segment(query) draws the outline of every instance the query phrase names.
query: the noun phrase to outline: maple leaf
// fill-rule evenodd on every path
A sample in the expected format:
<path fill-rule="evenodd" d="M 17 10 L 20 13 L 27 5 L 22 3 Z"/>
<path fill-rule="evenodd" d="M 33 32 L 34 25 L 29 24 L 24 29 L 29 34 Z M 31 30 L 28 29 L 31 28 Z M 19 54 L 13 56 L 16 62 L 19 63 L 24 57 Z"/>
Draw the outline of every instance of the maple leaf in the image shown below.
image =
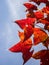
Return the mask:
<path fill-rule="evenodd" d="M 31 37 L 33 33 L 33 29 L 31 25 L 27 25 L 29 26 L 25 27 L 24 32 L 24 40 L 26 40 L 30 37 Z"/>
<path fill-rule="evenodd" d="M 45 41 L 46 40 L 48 36 L 47 33 L 46 33 L 42 30 L 38 28 L 34 28 L 34 34 L 33 32 L 34 36 L 34 39 L 33 37 L 34 41 L 34 45 L 36 45 L 40 43 L 41 42 Z"/>
<path fill-rule="evenodd" d="M 42 44 L 46 47 L 47 47 L 48 50 L 49 42 L 49 35 L 48 37 Z"/>
<path fill-rule="evenodd" d="M 35 4 L 28 3 L 24 3 L 25 8 L 26 7 L 28 11 L 31 10 L 37 10 L 37 6 L 33 5 Z"/>
<path fill-rule="evenodd" d="M 32 41 L 33 40 L 29 39 L 23 42 L 21 41 L 16 44 L 9 49 L 11 52 L 16 52 L 14 53 L 21 52 L 23 55 L 24 63 L 28 61 L 32 55 L 33 50 L 31 53 L 30 50 L 32 46 Z M 28 53 L 29 53 L 28 57 L 26 57 Z"/>
<path fill-rule="evenodd" d="M 43 12 L 39 11 L 38 11 L 34 13 L 35 17 L 38 19 L 42 19 L 44 16 Z"/>
<path fill-rule="evenodd" d="M 24 53 L 26 51 L 30 50 L 32 46 L 32 41 L 33 40 L 29 39 L 23 42 L 21 41 L 16 44 L 9 49 L 10 51 L 15 52 L 23 52 Z"/>
<path fill-rule="evenodd" d="M 35 23 L 36 19 L 37 18 L 26 18 L 28 19 L 16 20 L 15 23 L 16 23 L 23 29 L 24 29 L 26 25 L 31 25 Z"/>
<path fill-rule="evenodd" d="M 21 41 L 25 41 L 26 40 L 30 37 L 31 37 L 33 33 L 33 29 L 31 25 L 29 25 L 24 28 L 24 32 L 20 32 L 20 30 L 18 33 L 21 40 Z"/>

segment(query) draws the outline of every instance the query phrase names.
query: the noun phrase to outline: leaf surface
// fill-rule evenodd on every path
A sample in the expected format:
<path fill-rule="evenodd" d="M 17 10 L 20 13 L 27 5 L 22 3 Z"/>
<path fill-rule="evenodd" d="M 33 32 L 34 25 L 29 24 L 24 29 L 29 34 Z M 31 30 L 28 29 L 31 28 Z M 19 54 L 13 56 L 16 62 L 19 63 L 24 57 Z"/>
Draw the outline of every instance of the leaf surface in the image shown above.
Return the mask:
<path fill-rule="evenodd" d="M 40 59 L 44 57 L 46 55 L 47 51 L 48 50 L 41 50 L 37 52 L 32 55 L 33 58 L 36 59 Z"/>
<path fill-rule="evenodd" d="M 8 49 L 12 52 L 16 52 L 14 53 L 21 52 L 22 54 L 22 56 L 24 60 L 24 63 L 26 63 L 32 56 L 33 51 L 30 52 L 30 50 L 32 46 L 32 40 L 30 39 L 26 40 L 25 42 L 21 42 L 21 41 L 16 44 L 10 48 Z"/>
<path fill-rule="evenodd" d="M 36 19 L 37 18 L 26 18 L 28 19 L 16 20 L 15 23 L 16 23 L 23 29 L 24 29 L 26 25 L 31 25 L 35 23 Z"/>
<path fill-rule="evenodd" d="M 40 11 L 38 11 L 34 13 L 35 17 L 38 19 L 42 19 L 44 16 L 44 14 Z"/>
<path fill-rule="evenodd" d="M 36 45 L 40 43 L 41 42 L 42 42 L 46 40 L 48 36 L 46 32 L 45 34 L 45 32 L 38 28 L 34 28 L 34 39 L 33 37 L 34 41 L 34 45 Z"/>

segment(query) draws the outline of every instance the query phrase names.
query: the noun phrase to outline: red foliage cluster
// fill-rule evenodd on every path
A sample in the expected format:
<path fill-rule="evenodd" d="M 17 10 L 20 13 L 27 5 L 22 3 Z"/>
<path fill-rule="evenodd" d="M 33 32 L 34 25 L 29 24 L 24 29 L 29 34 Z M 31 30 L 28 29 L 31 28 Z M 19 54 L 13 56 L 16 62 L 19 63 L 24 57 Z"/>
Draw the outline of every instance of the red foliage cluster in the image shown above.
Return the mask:
<path fill-rule="evenodd" d="M 15 45 L 9 49 L 11 52 L 16 52 L 14 53 L 21 52 L 22 54 L 22 56 L 24 61 L 23 65 L 28 61 L 31 57 L 35 59 L 40 59 L 41 61 L 40 60 L 40 65 L 49 65 L 49 48 L 48 50 L 49 42 L 49 37 L 47 33 L 46 34 L 46 29 L 49 33 L 49 1 L 47 0 L 29 0 L 30 2 L 34 2 L 38 5 L 40 5 L 40 3 L 44 3 L 47 5 L 45 7 L 40 10 L 37 9 L 39 8 L 35 5 L 30 3 L 26 3 L 22 4 L 26 7 L 27 10 L 25 11 L 29 13 L 26 14 L 26 19 L 16 20 L 15 23 L 18 24 L 21 29 L 25 31 L 23 32 L 18 31 L 18 34 L 20 38 L 20 41 Z M 42 43 L 42 45 L 46 47 L 46 50 L 42 50 L 37 52 L 38 53 L 33 54 L 34 52 L 34 50 L 30 51 L 33 45 L 34 46 L 35 46 L 39 44 Z M 40 23 L 44 24 L 44 28 L 43 28 L 39 27 L 41 28 L 36 27 L 36 23 L 37 24 Z M 44 13 L 48 14 L 47 15 L 46 19 L 45 17 L 44 19 Z M 32 35 L 33 35 L 35 36 L 31 38 Z M 36 12 L 33 11 L 36 10 Z M 33 39 L 33 43 L 32 41 Z"/>

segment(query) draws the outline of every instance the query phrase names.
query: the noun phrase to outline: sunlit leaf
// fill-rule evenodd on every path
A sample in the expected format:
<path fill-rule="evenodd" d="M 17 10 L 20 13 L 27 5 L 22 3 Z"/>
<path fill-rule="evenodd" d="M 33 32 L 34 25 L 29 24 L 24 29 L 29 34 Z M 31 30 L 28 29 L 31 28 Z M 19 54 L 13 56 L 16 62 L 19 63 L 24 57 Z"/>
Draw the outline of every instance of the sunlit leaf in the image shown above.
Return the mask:
<path fill-rule="evenodd" d="M 11 52 L 20 52 L 24 53 L 29 50 L 31 49 L 32 45 L 32 41 L 33 40 L 29 39 L 23 42 L 21 41 L 16 44 L 9 49 Z"/>
<path fill-rule="evenodd" d="M 24 32 L 22 32 L 18 31 L 18 34 L 22 42 L 23 40 L 24 42 Z"/>
<path fill-rule="evenodd" d="M 32 41 L 33 40 L 29 39 L 23 42 L 21 42 L 21 41 L 13 46 L 9 49 L 11 52 L 16 52 L 14 53 L 21 52 L 22 53 L 24 61 L 24 63 L 28 61 L 32 55 L 33 51 L 31 53 L 30 50 L 32 46 Z"/>
<path fill-rule="evenodd" d="M 34 13 L 35 17 L 38 19 L 40 19 L 44 17 L 44 14 L 40 11 L 38 11 Z"/>
<path fill-rule="evenodd" d="M 33 33 L 33 29 L 31 25 L 26 25 L 25 29 L 24 27 L 24 32 L 19 32 L 19 36 L 21 40 L 21 41 L 25 41 L 26 40 L 30 37 L 31 37 Z"/>
<path fill-rule="evenodd" d="M 33 29 L 31 25 L 30 25 L 26 27 L 25 26 L 24 33 L 24 40 L 25 40 L 32 36 L 33 32 Z"/>
<path fill-rule="evenodd" d="M 34 41 L 34 45 L 36 45 L 40 43 L 41 42 L 45 41 L 45 38 L 46 40 L 48 36 L 47 33 L 46 33 L 40 29 L 39 28 L 35 28 L 34 31 L 34 39 L 33 37 Z"/>
<path fill-rule="evenodd" d="M 28 19 L 16 20 L 15 23 L 17 23 L 23 30 L 26 25 L 30 25 L 34 24 L 34 23 L 36 20 L 36 18 L 26 18 Z"/>

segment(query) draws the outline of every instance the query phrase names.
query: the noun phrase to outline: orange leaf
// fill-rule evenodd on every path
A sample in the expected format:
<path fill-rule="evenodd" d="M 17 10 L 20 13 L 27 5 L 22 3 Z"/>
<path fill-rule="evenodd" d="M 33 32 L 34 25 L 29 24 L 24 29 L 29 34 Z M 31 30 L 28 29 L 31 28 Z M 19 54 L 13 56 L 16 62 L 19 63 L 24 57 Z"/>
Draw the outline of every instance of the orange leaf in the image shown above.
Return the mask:
<path fill-rule="evenodd" d="M 31 25 L 29 25 L 24 28 L 24 32 L 20 32 L 18 33 L 21 40 L 21 41 L 25 41 L 26 40 L 30 37 L 31 37 L 31 36 L 33 33 L 33 29 Z"/>
<path fill-rule="evenodd" d="M 16 20 L 15 23 L 17 23 L 23 30 L 26 25 L 30 25 L 34 24 L 34 23 L 36 20 L 36 18 L 26 18 L 28 19 Z"/>
<path fill-rule="evenodd" d="M 46 33 L 40 29 L 38 28 L 34 28 L 34 34 L 33 32 L 34 36 L 34 39 L 33 37 L 34 41 L 34 45 L 36 45 L 40 43 L 41 42 L 45 41 L 46 40 L 48 36 L 47 33 Z"/>
<path fill-rule="evenodd" d="M 22 42 L 23 40 L 24 42 L 24 33 L 19 31 L 18 30 L 18 34 Z"/>

